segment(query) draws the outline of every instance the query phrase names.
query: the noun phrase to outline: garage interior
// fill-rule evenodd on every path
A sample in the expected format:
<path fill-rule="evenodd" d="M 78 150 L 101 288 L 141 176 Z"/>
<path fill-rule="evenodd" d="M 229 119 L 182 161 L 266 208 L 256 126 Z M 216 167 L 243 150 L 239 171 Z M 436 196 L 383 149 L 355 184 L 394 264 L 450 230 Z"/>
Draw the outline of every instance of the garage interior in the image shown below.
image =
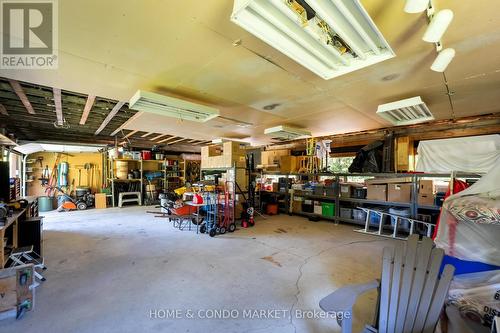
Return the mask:
<path fill-rule="evenodd" d="M 5 332 L 290 332 L 496 332 L 500 326 L 500 26 L 498 1 L 404 0 L 322 0 L 94 1 L 40 1 L 50 7 L 14 0 L 0 0 L 3 22 L 0 69 L 0 331 Z M 29 63 L 28 59 L 45 59 L 51 53 L 50 63 Z M 40 15 L 38 27 L 30 24 Z"/>

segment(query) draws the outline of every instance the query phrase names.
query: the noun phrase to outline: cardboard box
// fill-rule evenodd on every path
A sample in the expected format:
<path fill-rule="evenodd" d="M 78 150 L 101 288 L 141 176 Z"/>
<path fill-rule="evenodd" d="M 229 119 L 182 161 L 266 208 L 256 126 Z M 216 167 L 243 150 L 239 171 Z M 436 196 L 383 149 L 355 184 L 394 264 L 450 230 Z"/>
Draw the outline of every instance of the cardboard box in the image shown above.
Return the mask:
<path fill-rule="evenodd" d="M 280 156 L 279 159 L 280 171 L 284 173 L 293 173 L 297 172 L 297 159 L 295 156 L 291 156 L 287 155 L 288 156 Z"/>
<path fill-rule="evenodd" d="M 418 202 L 419 205 L 429 205 L 434 206 L 435 202 L 435 198 L 433 194 L 419 193 Z"/>
<path fill-rule="evenodd" d="M 387 184 L 368 184 L 367 187 L 367 199 L 370 200 L 387 201 Z"/>
<path fill-rule="evenodd" d="M 275 182 L 273 183 L 272 184 L 272 191 L 275 192 L 279 192 L 279 183 Z"/>
<path fill-rule="evenodd" d="M 315 201 L 314 204 L 314 213 L 317 214 L 321 215 L 322 213 L 322 206 L 321 202 L 317 201 Z"/>
<path fill-rule="evenodd" d="M 265 166 L 266 165 L 271 165 L 276 164 L 277 166 L 280 162 L 280 157 L 283 156 L 289 156 L 292 152 L 288 149 L 283 149 L 279 150 L 275 150 L 263 151 L 261 153 L 261 164 Z"/>
<path fill-rule="evenodd" d="M 232 167 L 234 163 L 235 165 L 245 167 L 245 157 L 246 153 L 244 149 L 241 149 L 240 143 L 229 141 L 224 143 L 221 145 L 214 145 L 206 146 L 201 148 L 201 168 L 209 168 Z"/>
<path fill-rule="evenodd" d="M 380 184 L 400 183 L 408 183 L 412 182 L 412 178 L 410 177 L 394 177 L 392 178 L 377 178 L 365 179 L 365 184 L 369 185 Z"/>
<path fill-rule="evenodd" d="M 349 198 L 353 197 L 353 194 L 354 188 L 360 187 L 364 187 L 360 184 L 352 183 L 341 183 L 340 186 L 340 196 L 344 198 Z"/>
<path fill-rule="evenodd" d="M 405 183 L 403 184 L 388 184 L 387 187 L 387 201 L 394 202 L 400 202 L 409 203 L 411 199 L 411 195 L 412 185 L 411 183 Z"/>
<path fill-rule="evenodd" d="M 419 182 L 419 191 L 418 189 L 419 194 L 434 194 L 434 181 L 432 180 L 427 180 L 421 179 Z"/>
<path fill-rule="evenodd" d="M 295 213 L 300 213 L 302 210 L 302 202 L 304 201 L 298 201 L 294 200 L 292 203 L 292 212 Z"/>
<path fill-rule="evenodd" d="M 98 209 L 102 209 L 107 208 L 107 201 L 106 194 L 104 193 L 96 193 L 95 196 L 95 208 Z"/>

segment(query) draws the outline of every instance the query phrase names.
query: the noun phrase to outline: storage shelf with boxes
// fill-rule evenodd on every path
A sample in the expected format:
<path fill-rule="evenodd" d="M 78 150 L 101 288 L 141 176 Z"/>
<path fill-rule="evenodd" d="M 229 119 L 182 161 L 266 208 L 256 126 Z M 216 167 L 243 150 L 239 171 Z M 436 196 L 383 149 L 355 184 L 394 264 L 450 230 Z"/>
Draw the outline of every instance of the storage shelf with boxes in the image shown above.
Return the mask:
<path fill-rule="evenodd" d="M 366 218 L 366 213 L 358 207 L 365 207 L 420 220 L 428 222 L 435 222 L 441 206 L 444 193 L 447 189 L 451 176 L 446 174 L 359 174 L 339 173 L 303 174 L 291 173 L 269 172 L 274 177 L 284 176 L 293 180 L 289 188 L 289 213 L 310 217 L 321 217 L 322 219 L 354 224 L 364 225 Z M 330 216 L 319 210 L 320 203 L 324 205 L 332 205 L 334 214 Z M 475 174 L 458 174 L 453 177 L 476 179 L 482 176 Z M 392 220 L 382 221 L 384 228 L 392 228 L 394 224 Z M 349 178 L 357 179 L 365 178 L 364 183 L 349 181 Z M 378 225 L 379 221 L 374 221 L 377 217 L 373 215 L 373 225 Z M 399 231 L 406 231 L 403 226 Z M 267 174 L 263 172 L 262 177 Z"/>

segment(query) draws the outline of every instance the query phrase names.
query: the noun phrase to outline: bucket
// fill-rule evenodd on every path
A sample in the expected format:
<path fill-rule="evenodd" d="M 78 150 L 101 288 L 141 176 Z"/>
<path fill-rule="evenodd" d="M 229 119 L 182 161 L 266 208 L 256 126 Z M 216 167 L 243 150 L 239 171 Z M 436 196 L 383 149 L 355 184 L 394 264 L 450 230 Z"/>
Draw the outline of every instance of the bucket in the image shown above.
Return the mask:
<path fill-rule="evenodd" d="M 127 179 L 128 172 L 129 168 L 128 165 L 128 161 L 116 161 L 116 177 L 119 179 Z"/>
<path fill-rule="evenodd" d="M 152 158 L 152 152 L 147 150 L 143 150 L 141 153 L 143 161 L 144 160 L 151 160 Z"/>
<path fill-rule="evenodd" d="M 42 197 L 38 197 L 38 207 L 40 212 L 44 212 L 53 210 L 54 209 L 53 204 L 53 199 L 52 197 L 44 196 L 40 196 Z"/>
<path fill-rule="evenodd" d="M 403 217 L 410 217 L 410 210 L 408 209 L 390 208 L 389 210 L 389 214 L 392 214 L 397 215 Z M 399 220 L 398 228 L 410 229 L 410 223 L 407 219 L 401 218 Z M 396 223 L 396 218 L 392 216 L 391 217 L 391 226 L 394 227 Z"/>

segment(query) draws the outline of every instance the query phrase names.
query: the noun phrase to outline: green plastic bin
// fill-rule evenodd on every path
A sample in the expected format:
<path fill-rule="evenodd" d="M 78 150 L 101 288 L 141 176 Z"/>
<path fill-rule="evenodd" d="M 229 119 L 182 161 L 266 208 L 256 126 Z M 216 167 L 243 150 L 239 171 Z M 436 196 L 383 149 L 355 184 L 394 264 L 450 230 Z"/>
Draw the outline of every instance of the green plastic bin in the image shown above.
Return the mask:
<path fill-rule="evenodd" d="M 325 216 L 330 217 L 334 217 L 335 215 L 335 205 L 334 203 L 326 202 L 322 202 L 322 215 Z"/>

